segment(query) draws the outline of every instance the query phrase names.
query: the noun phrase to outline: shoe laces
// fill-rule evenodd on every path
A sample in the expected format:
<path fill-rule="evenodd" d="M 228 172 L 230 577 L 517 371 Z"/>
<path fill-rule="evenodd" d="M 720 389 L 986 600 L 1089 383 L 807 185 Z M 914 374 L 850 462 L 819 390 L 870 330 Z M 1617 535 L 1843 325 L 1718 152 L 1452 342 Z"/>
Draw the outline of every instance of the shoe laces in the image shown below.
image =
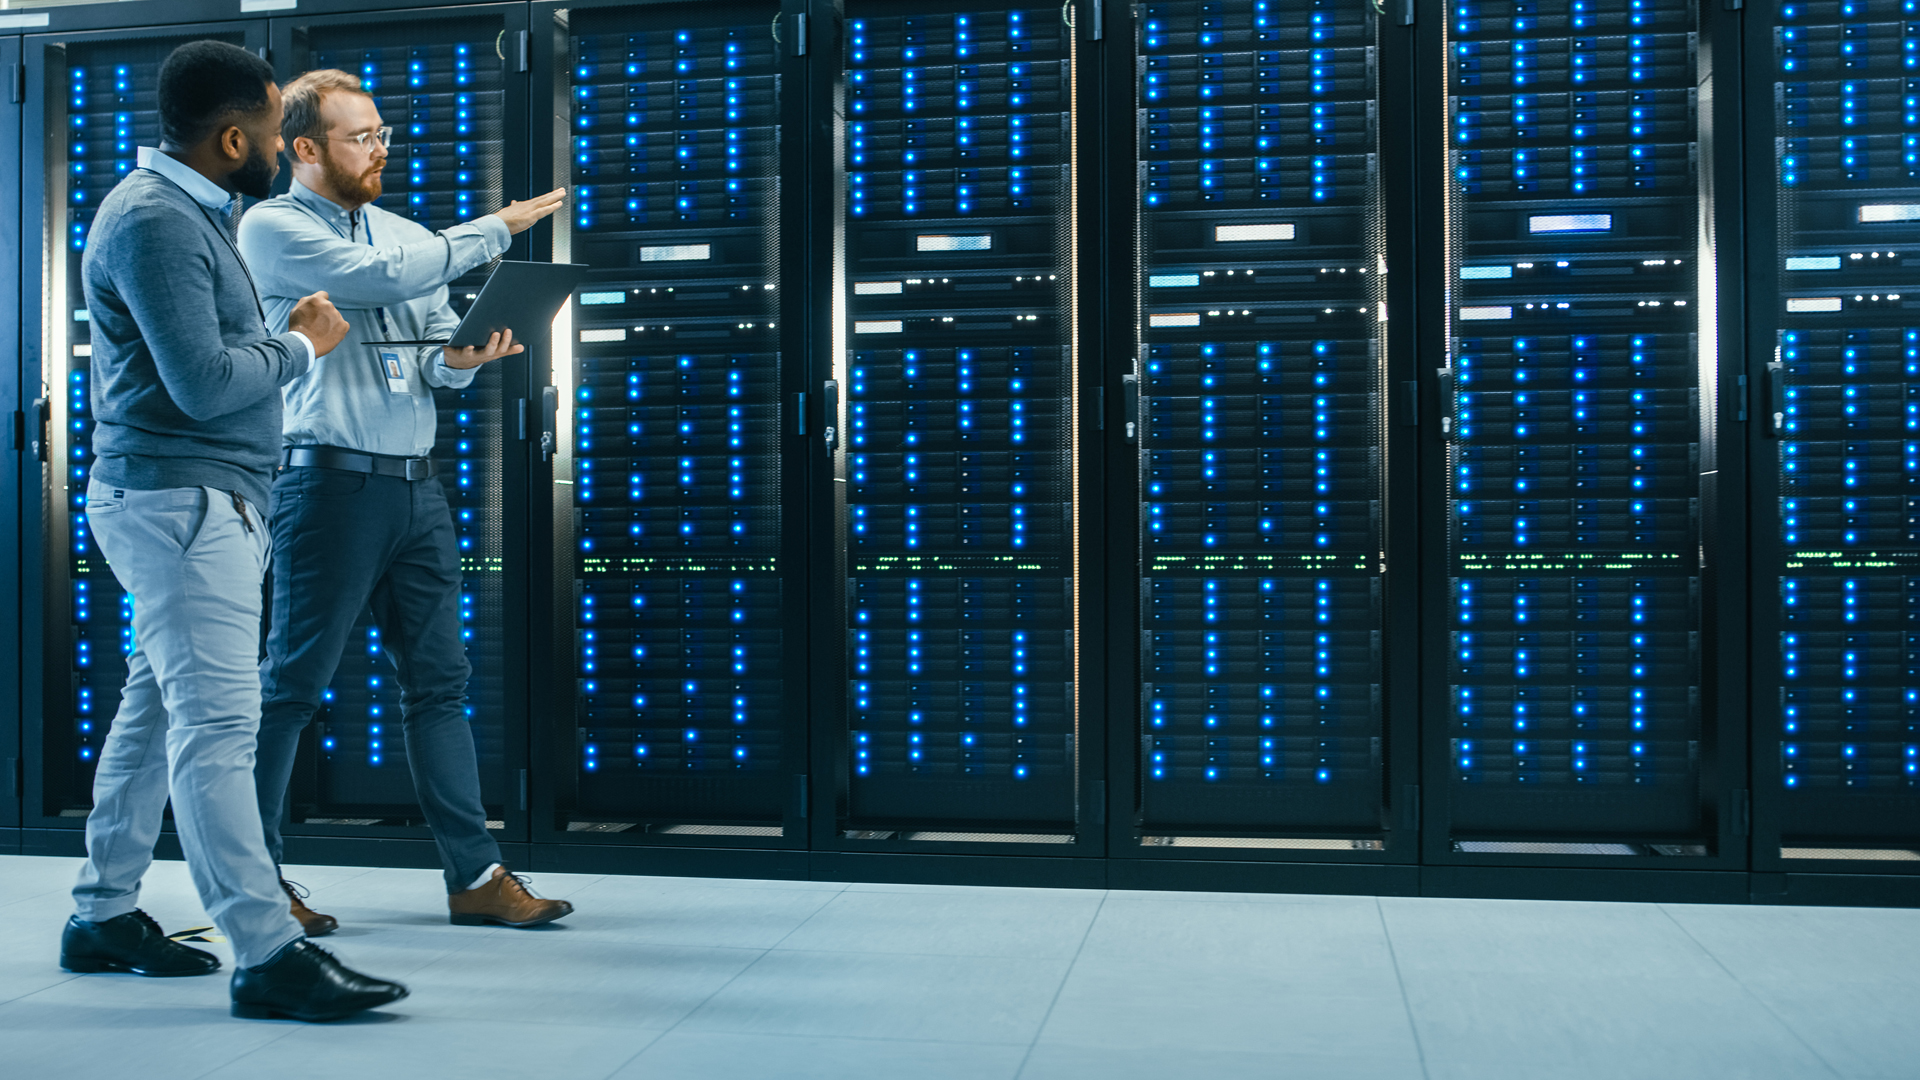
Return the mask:
<path fill-rule="evenodd" d="M 131 913 L 136 920 L 150 931 L 155 936 L 165 938 L 166 936 L 160 925 L 152 917 L 142 910 L 137 908 Z"/>
<path fill-rule="evenodd" d="M 530 878 L 507 870 L 502 876 L 505 879 L 510 879 L 519 891 L 530 898 L 541 899 L 530 889 Z M 506 881 L 502 881 L 502 888 L 508 888 Z"/>
<path fill-rule="evenodd" d="M 285 879 L 281 879 L 280 883 L 284 891 L 295 898 L 303 901 L 311 896 L 311 891 L 299 883 Z"/>

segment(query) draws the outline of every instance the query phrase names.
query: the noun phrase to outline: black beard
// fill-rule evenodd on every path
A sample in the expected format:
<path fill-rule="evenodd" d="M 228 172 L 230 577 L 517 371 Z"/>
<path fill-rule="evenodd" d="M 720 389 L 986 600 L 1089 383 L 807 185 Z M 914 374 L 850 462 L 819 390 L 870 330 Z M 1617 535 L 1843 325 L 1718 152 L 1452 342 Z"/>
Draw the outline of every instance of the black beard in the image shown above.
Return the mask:
<path fill-rule="evenodd" d="M 262 153 L 259 146 L 251 148 L 248 160 L 241 168 L 230 174 L 230 180 L 235 191 L 244 196 L 259 200 L 269 198 L 272 193 L 272 185 L 278 170 L 277 158 L 269 158 Z"/>

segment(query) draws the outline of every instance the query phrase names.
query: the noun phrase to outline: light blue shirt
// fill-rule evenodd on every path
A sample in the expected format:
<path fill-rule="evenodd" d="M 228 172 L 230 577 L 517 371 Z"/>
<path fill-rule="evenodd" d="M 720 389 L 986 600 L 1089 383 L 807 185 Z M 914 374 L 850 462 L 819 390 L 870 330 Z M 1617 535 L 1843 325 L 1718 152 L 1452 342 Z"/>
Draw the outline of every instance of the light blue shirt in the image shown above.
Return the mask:
<path fill-rule="evenodd" d="M 469 386 L 477 370 L 449 368 L 440 348 L 397 347 L 409 392 L 392 393 L 381 362 L 379 341 L 447 338 L 460 323 L 448 302 L 448 283 L 506 251 L 511 236 L 504 220 L 492 214 L 437 232 L 370 204 L 360 208 L 357 228 L 348 211 L 295 180 L 289 193 L 256 205 L 242 217 L 239 245 L 262 293 L 270 329 L 285 330 L 291 310 L 301 297 L 324 290 L 351 326 L 345 340 L 285 388 L 284 446 L 324 445 L 394 456 L 426 456 L 433 448 L 437 415 L 431 388 Z"/>
<path fill-rule="evenodd" d="M 150 147 L 137 147 L 137 167 L 156 172 L 179 187 L 198 203 L 224 220 L 230 210 L 235 196 L 192 168 L 156 148 Z M 317 358 L 314 345 L 303 333 L 286 330 L 286 317 L 282 315 L 277 333 L 290 333 L 306 347 L 310 367 Z"/>

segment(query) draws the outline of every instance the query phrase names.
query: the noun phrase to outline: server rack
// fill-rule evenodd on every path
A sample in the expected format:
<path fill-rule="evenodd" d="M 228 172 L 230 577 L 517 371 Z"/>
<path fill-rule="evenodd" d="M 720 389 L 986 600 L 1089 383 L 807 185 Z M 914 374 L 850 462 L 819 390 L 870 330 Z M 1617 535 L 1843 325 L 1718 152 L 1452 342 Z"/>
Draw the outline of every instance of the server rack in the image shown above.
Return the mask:
<path fill-rule="evenodd" d="M 358 76 L 395 133 L 378 206 L 436 230 L 491 212 L 527 192 L 525 5 L 503 3 L 397 12 L 330 15 L 308 11 L 273 23 L 273 55 L 283 80 L 317 68 L 338 68 Z M 527 621 L 523 514 L 526 469 L 518 454 L 518 402 L 525 397 L 529 360 L 545 349 L 543 327 L 518 333 L 530 352 L 484 366 L 466 389 L 436 389 L 437 441 L 432 455 L 454 519 L 463 573 L 460 613 L 472 670 L 466 706 L 476 741 L 488 826 L 504 840 L 525 839 Z M 290 794 L 286 835 L 312 837 L 427 837 L 400 735 L 400 690 L 371 614 L 363 611 L 314 721 L 304 733 Z M 462 312 L 478 292 L 488 266 L 451 283 L 453 306 Z M 523 235 L 505 257 L 526 259 L 527 241 Z"/>
<path fill-rule="evenodd" d="M 1741 865 L 1722 760 L 1737 747 L 1737 732 L 1720 721 L 1715 645 L 1739 626 L 1707 624 L 1723 582 L 1707 548 L 1734 493 L 1717 485 L 1714 457 L 1722 359 L 1717 348 L 1716 251 L 1701 212 L 1714 161 L 1701 151 L 1715 120 L 1702 37 L 1716 13 L 1678 0 L 1454 3 L 1439 31 L 1447 67 L 1444 312 L 1448 366 L 1439 372 L 1445 496 L 1426 505 L 1432 521 L 1445 520 L 1443 567 L 1429 593 L 1429 665 L 1428 778 L 1439 820 L 1428 823 L 1428 862 L 1529 861 L 1563 865 Z"/>
<path fill-rule="evenodd" d="M 541 793 L 540 834 L 570 843 L 752 848 L 804 848 L 808 594 L 806 460 L 800 393 L 808 305 L 826 294 L 804 274 L 798 240 L 806 194 L 804 7 L 768 1 L 698 6 L 648 2 L 539 7 L 536 84 L 550 89 L 555 109 L 551 184 L 573 188 L 568 217 L 555 229 L 554 256 L 593 266 L 555 340 L 550 515 L 552 654 L 544 658 L 540 700 L 554 704 L 536 746 L 552 789 Z"/>
<path fill-rule="evenodd" d="M 1920 285 L 1913 265 L 1920 256 L 1919 135 L 1920 31 L 1912 4 L 1882 0 L 1784 0 L 1755 11 L 1748 39 L 1755 132 L 1748 161 L 1756 242 L 1753 253 L 1754 461 L 1754 869 L 1768 873 L 1911 874 L 1920 866 L 1920 685 L 1916 685 L 1915 595 L 1920 595 L 1913 492 L 1920 469 L 1914 403 L 1920 363 Z M 1799 892 L 1778 878 L 1768 892 Z"/>
<path fill-rule="evenodd" d="M 0 414 L 8 415 L 13 429 L 12 453 L 0 475 L 0 506 L 17 507 L 25 483 L 28 415 L 21 407 L 22 325 L 20 317 L 19 262 L 12 260 L 0 264 L 0 332 L 0 356 L 11 376 L 0 380 Z M 21 646 L 19 536 L 17 530 L 0 530 L 0 557 L 16 570 L 0 578 L 0 612 L 6 615 L 6 627 L 0 633 L 0 700 L 19 702 L 22 679 L 18 659 Z M 17 708 L 8 708 L 0 719 L 0 791 L 0 851 L 13 850 L 17 844 L 23 782 L 21 713 Z M 20 159 L 21 100 L 24 96 L 19 37 L 0 37 L 0 67 L 9 77 L 7 101 L 0 105 L 0 152 L 17 163 Z M 21 251 L 20 175 L 17 168 L 0 174 L 0 250 Z"/>
<path fill-rule="evenodd" d="M 90 807 L 95 756 L 116 712 L 131 644 L 130 603 L 95 546 L 85 524 L 84 496 L 91 455 L 87 317 L 79 275 L 88 226 L 99 200 L 134 166 L 137 146 L 158 144 L 155 85 L 160 62 L 184 41 L 213 37 L 254 49 L 266 48 L 266 24 L 231 22 L 26 37 L 24 41 L 25 99 L 22 115 L 22 210 L 37 215 L 41 229 L 21 249 L 22 312 L 36 313 L 41 331 L 23 341 L 22 388 L 36 399 L 26 424 L 30 455 L 20 501 L 23 624 L 39 627 L 21 642 L 22 714 L 25 718 L 23 823 L 30 827 L 79 829 Z"/>
<path fill-rule="evenodd" d="M 1082 837 L 1075 459 L 1078 449 L 1075 260 L 1074 6 L 894 3 L 876 0 L 845 5 L 840 206 L 843 290 L 832 377 L 821 383 L 829 422 L 820 437 L 832 451 L 838 590 L 830 632 L 845 648 L 821 732 L 834 785 L 830 842 L 848 851 L 989 849 L 1033 856 L 1071 854 Z"/>
<path fill-rule="evenodd" d="M 1389 669 L 1410 683 L 1418 669 L 1413 635 L 1390 630 L 1389 610 L 1410 613 L 1415 599 L 1411 515 L 1399 515 L 1390 540 L 1385 504 L 1391 476 L 1411 493 L 1413 398 L 1405 391 L 1412 357 L 1389 357 L 1387 186 L 1406 198 L 1407 144 L 1382 139 L 1405 103 L 1410 35 L 1367 5 L 1249 0 L 1237 3 L 1160 2 L 1140 5 L 1131 28 L 1135 175 L 1126 195 L 1138 218 L 1130 260 L 1138 303 L 1125 328 L 1137 367 L 1119 376 L 1124 439 L 1138 483 L 1137 622 L 1139 725 L 1124 844 L 1144 854 L 1238 859 L 1413 860 L 1412 817 L 1417 780 L 1413 695 L 1389 696 Z"/>

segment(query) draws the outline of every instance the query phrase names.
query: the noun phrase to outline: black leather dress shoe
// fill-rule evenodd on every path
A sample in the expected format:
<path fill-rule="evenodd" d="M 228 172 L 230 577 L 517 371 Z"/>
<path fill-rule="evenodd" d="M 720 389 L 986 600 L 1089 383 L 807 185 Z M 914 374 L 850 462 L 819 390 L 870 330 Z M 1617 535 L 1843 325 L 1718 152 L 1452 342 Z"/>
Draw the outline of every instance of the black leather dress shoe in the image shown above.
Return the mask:
<path fill-rule="evenodd" d="M 303 938 L 287 945 L 263 966 L 235 970 L 231 984 L 232 1016 L 249 1019 L 289 1018 L 309 1022 L 332 1021 L 405 998 L 409 991 L 400 984 L 371 978 L 345 967 L 327 951 Z"/>
<path fill-rule="evenodd" d="M 152 977 L 177 977 L 209 974 L 219 969 L 220 961 L 212 954 L 169 940 L 155 920 L 139 909 L 111 919 L 95 923 L 71 917 L 62 934 L 60 967 L 75 973 L 126 972 Z"/>

